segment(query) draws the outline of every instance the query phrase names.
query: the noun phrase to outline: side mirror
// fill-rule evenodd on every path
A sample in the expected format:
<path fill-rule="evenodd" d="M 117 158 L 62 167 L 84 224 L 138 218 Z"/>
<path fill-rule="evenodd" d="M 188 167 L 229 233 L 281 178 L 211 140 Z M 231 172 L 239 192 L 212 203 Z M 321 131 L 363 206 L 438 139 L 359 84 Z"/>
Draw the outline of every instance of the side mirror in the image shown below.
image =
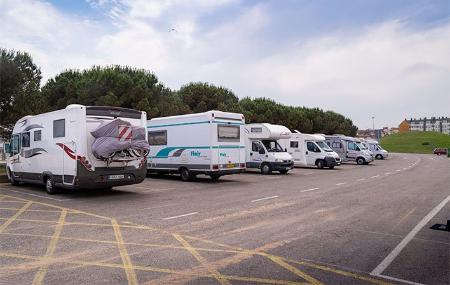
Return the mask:
<path fill-rule="evenodd" d="M 7 154 L 11 154 L 11 148 L 10 143 L 4 143 L 4 152 Z"/>
<path fill-rule="evenodd" d="M 262 148 L 259 149 L 259 154 L 265 154 L 265 150 Z"/>
<path fill-rule="evenodd" d="M 320 153 L 321 151 L 319 148 L 315 148 L 315 152 Z"/>
<path fill-rule="evenodd" d="M 287 152 L 287 148 L 285 148 L 284 151 Z"/>

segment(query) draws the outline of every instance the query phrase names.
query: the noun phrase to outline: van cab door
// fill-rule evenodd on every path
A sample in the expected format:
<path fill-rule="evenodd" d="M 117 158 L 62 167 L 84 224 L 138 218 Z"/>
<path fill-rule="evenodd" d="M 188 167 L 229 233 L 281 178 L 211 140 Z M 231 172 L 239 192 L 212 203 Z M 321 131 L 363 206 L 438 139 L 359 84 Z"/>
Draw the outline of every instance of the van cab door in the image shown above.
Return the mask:
<path fill-rule="evenodd" d="M 352 159 L 352 160 L 357 158 L 359 154 L 360 150 L 356 143 L 351 141 L 347 141 L 347 158 Z"/>
<path fill-rule="evenodd" d="M 252 141 L 252 144 L 250 154 L 250 160 L 249 167 L 252 168 L 259 168 L 262 162 L 266 160 L 266 151 L 263 145 L 260 141 Z"/>
<path fill-rule="evenodd" d="M 320 156 L 321 152 L 320 150 L 315 143 L 311 142 L 306 142 L 306 150 L 305 155 L 306 153 L 306 159 L 307 165 L 315 165 L 316 161 Z"/>
<path fill-rule="evenodd" d="M 8 165 L 11 171 L 16 173 L 20 173 L 22 170 L 20 163 L 21 164 L 22 160 L 20 157 L 20 153 L 21 149 L 20 144 L 20 134 L 14 134 L 11 139 L 11 153 L 9 158 L 8 159 Z"/>

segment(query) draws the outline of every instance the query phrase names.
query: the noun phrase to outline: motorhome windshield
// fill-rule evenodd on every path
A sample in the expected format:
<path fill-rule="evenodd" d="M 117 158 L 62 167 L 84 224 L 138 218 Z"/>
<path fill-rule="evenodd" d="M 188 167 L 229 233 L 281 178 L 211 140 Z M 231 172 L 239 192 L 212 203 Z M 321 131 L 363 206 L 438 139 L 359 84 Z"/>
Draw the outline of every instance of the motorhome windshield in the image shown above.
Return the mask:
<path fill-rule="evenodd" d="M 327 144 L 322 141 L 317 141 L 316 144 L 323 150 L 327 152 L 333 152 L 333 151 Z"/>
<path fill-rule="evenodd" d="M 268 152 L 284 152 L 284 150 L 282 148 L 276 140 L 262 140 L 263 145 L 264 145 Z"/>

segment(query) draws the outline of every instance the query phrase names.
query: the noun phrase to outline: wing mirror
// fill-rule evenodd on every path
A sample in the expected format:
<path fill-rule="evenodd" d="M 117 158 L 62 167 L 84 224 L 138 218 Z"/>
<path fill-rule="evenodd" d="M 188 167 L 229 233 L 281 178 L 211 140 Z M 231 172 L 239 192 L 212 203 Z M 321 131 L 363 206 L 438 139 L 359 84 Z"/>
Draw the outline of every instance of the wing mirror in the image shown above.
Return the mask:
<path fill-rule="evenodd" d="M 262 148 L 259 149 L 259 154 L 265 154 L 265 150 Z"/>

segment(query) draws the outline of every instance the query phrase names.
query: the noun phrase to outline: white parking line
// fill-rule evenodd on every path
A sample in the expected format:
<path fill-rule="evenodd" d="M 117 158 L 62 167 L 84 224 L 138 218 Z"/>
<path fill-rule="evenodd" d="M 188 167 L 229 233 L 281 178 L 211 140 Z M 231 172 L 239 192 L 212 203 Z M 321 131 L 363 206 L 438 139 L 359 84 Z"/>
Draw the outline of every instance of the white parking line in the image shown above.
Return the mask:
<path fill-rule="evenodd" d="M 254 200 L 250 201 L 252 202 L 256 202 L 270 199 L 278 198 L 280 196 L 276 196 L 276 195 L 274 196 L 266 197 Z"/>
<path fill-rule="evenodd" d="M 59 199 L 51 197 L 40 195 L 29 193 L 13 190 L 7 189 L 3 189 L 9 191 L 10 191 L 21 194 L 32 196 L 38 197 L 51 200 L 57 201 L 59 202 L 73 200 L 71 199 Z"/>
<path fill-rule="evenodd" d="M 306 192 L 318 190 L 321 188 L 311 188 L 309 189 L 303 190 L 300 192 Z"/>
<path fill-rule="evenodd" d="M 442 208 L 450 201 L 450 194 L 440 203 L 427 214 L 405 237 L 392 251 L 370 274 L 376 276 L 382 274 L 385 269 L 387 268 L 406 246 L 416 235 Z"/>
<path fill-rule="evenodd" d="M 343 182 L 335 184 L 337 186 L 343 185 L 348 183 L 346 182 Z"/>
<path fill-rule="evenodd" d="M 390 172 L 386 172 L 385 175 L 390 175 L 392 173 Z"/>
<path fill-rule="evenodd" d="M 198 212 L 191 212 L 193 213 L 189 213 L 175 216 L 164 218 L 162 219 L 165 220 L 169 220 L 183 217 L 190 216 L 198 214 Z"/>
<path fill-rule="evenodd" d="M 378 175 L 374 175 L 376 176 L 372 176 L 371 178 L 376 178 L 380 176 Z"/>
<path fill-rule="evenodd" d="M 361 179 L 357 179 L 357 181 L 362 181 L 366 179 L 364 178 L 359 178 Z"/>
<path fill-rule="evenodd" d="M 398 169 L 395 171 L 399 172 L 402 170 Z"/>

